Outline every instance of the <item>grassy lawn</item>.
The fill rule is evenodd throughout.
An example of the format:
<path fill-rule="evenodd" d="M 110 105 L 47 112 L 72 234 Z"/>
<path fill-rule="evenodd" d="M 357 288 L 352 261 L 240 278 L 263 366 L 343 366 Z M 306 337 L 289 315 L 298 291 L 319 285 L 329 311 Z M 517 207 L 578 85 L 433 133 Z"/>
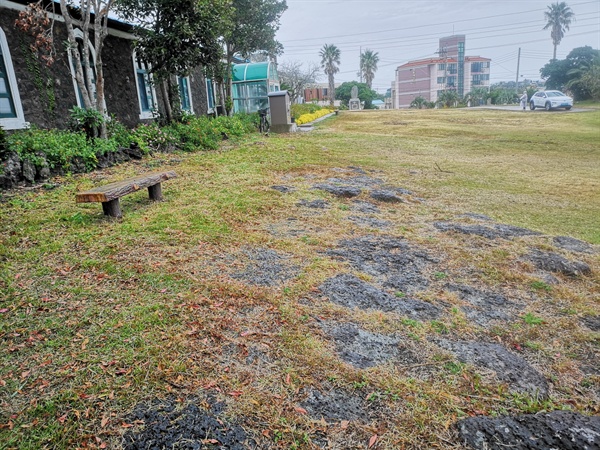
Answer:
<path fill-rule="evenodd" d="M 59 178 L 57 188 L 0 193 L 0 449 L 120 448 L 123 434 L 141 429 L 129 415 L 138 403 L 162 399 L 180 403 L 212 395 L 227 404 L 223 418 L 241 424 L 260 448 L 315 448 L 323 438 L 344 448 L 419 448 L 461 448 L 453 422 L 477 414 L 497 415 L 568 409 L 588 414 L 600 414 L 600 377 L 598 369 L 600 336 L 580 321 L 598 316 L 600 253 L 566 253 L 552 247 L 553 236 L 570 236 L 591 244 L 600 244 L 600 112 L 567 113 L 462 110 L 347 112 L 323 122 L 311 133 L 265 137 L 257 134 L 235 143 L 225 142 L 221 151 L 160 155 L 88 175 Z M 349 270 L 367 283 L 376 279 L 325 253 L 344 240 L 367 234 L 399 236 L 441 261 L 429 271 L 430 285 L 413 296 L 445 309 L 439 320 L 421 321 L 371 310 L 350 309 L 328 302 L 317 289 L 328 278 Z M 512 392 L 491 373 L 461 362 L 435 344 L 437 338 L 497 342 L 529 361 L 552 386 L 547 399 Z M 319 324 L 324 321 L 359 324 L 365 331 L 400 336 L 420 354 L 418 363 L 386 363 L 362 370 L 344 362 Z M 349 220 L 355 203 L 312 188 L 316 184 L 354 173 L 351 166 L 413 193 L 404 204 L 377 203 L 364 192 L 357 198 L 376 203 L 389 228 L 362 227 Z M 151 204 L 142 191 L 122 198 L 123 221 L 105 220 L 99 204 L 74 204 L 75 192 L 157 169 L 175 170 L 180 176 L 163 184 L 164 202 Z M 333 423 L 307 413 L 301 405 L 308 390 L 327 386 L 366 397 L 384 418 Z M 503 293 L 521 305 L 510 320 L 482 327 L 469 319 L 461 308 L 465 303 L 446 287 L 461 283 Z M 542 234 L 523 238 L 489 240 L 479 236 L 440 232 L 431 225 L 438 221 L 457 221 L 466 213 L 485 214 L 496 222 L 530 229 Z M 295 274 L 274 285 L 251 284 L 242 275 L 255 249 L 268 249 L 286 257 Z M 588 263 L 593 273 L 575 278 L 554 273 L 557 285 L 540 275 L 526 256 L 532 248 Z M 316 211 L 297 206 L 300 201 L 326 200 L 330 207 Z M 275 185 L 291 186 L 287 194 L 271 188 Z"/>

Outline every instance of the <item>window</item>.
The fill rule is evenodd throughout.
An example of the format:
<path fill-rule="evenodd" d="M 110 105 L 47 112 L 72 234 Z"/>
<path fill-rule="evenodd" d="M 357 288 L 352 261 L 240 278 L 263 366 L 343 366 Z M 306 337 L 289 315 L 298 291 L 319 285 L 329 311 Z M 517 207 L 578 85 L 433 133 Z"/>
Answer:
<path fill-rule="evenodd" d="M 177 77 L 178 81 L 179 91 L 180 97 L 181 109 L 188 112 L 193 113 L 192 104 L 192 100 L 190 86 L 190 78 L 186 76 L 187 77 Z"/>
<path fill-rule="evenodd" d="M 445 63 L 442 63 L 438 64 L 438 70 L 441 71 L 445 71 L 446 69 L 446 65 Z"/>
<path fill-rule="evenodd" d="M 445 82 L 445 77 L 437 77 L 437 83 L 440 84 L 444 84 Z"/>
<path fill-rule="evenodd" d="M 16 129 L 25 127 L 29 124 L 25 122 L 16 81 L 9 50 L 5 35 L 1 27 L 0 30 L 0 125 L 6 129 Z"/>
<path fill-rule="evenodd" d="M 447 78 L 447 84 L 449 87 L 454 86 L 455 86 L 456 81 L 456 77 L 452 76 L 448 77 Z"/>
<path fill-rule="evenodd" d="M 322 91 L 324 97 L 328 96 L 328 88 L 323 88 Z"/>
<path fill-rule="evenodd" d="M 153 116 L 153 112 L 157 110 L 156 99 L 156 95 L 150 72 L 150 68 L 148 64 L 140 59 L 134 52 L 133 55 L 133 59 L 136 76 L 136 84 L 140 109 L 140 119 L 151 119 Z"/>
<path fill-rule="evenodd" d="M 450 74 L 456 74 L 457 72 L 457 64 L 455 63 L 450 63 L 452 64 L 448 64 L 447 69 Z"/>
<path fill-rule="evenodd" d="M 474 62 L 472 63 L 471 64 L 471 72 L 481 72 L 483 68 L 483 63 L 479 62 Z"/>
<path fill-rule="evenodd" d="M 207 101 L 208 111 L 210 113 L 212 113 L 215 106 L 214 86 L 213 85 L 212 79 L 208 78 L 207 77 L 206 82 Z"/>
<path fill-rule="evenodd" d="M 96 95 L 96 80 L 95 57 L 95 50 L 90 41 L 88 41 L 89 57 L 87 64 L 83 61 L 83 32 L 79 29 L 75 29 L 74 32 L 76 38 L 77 46 L 83 71 L 84 81 L 86 85 L 91 84 L 93 92 L 94 99 Z M 67 51 L 73 82 L 77 100 L 77 106 L 84 109 L 85 105 L 83 98 L 83 95 L 76 81 L 76 65 L 71 51 Z M 106 110 L 106 105 L 103 105 L 103 109 Z"/>

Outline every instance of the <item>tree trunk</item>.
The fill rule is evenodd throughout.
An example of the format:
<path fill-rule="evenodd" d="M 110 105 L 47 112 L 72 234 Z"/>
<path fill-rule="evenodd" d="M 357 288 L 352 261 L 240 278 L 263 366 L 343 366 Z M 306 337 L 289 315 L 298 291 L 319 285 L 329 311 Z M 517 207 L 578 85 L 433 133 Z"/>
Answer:
<path fill-rule="evenodd" d="M 163 80 L 160 84 L 163 100 L 165 110 L 166 122 L 171 123 L 173 119 L 170 98 L 170 91 L 167 84 L 167 80 Z"/>
<path fill-rule="evenodd" d="M 330 73 L 329 76 L 329 88 L 330 102 L 330 106 L 334 106 L 335 92 L 335 86 L 334 77 L 332 73 Z"/>

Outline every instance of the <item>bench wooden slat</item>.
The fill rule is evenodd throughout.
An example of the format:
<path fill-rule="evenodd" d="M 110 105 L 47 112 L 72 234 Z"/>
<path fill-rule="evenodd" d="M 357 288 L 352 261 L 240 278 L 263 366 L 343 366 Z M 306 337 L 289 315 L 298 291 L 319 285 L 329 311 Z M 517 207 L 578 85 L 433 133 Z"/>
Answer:
<path fill-rule="evenodd" d="M 173 171 L 161 172 L 152 173 L 105 185 L 84 192 L 76 193 L 76 203 L 91 202 L 107 202 L 137 191 L 144 188 L 156 185 L 164 181 L 177 177 L 177 174 Z"/>

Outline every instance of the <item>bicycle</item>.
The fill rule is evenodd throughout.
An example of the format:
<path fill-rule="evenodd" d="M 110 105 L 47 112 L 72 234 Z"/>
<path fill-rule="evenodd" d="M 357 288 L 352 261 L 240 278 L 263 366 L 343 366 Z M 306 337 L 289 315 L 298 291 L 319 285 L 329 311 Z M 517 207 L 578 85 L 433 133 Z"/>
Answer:
<path fill-rule="evenodd" d="M 259 109 L 258 112 L 260 117 L 259 130 L 262 133 L 266 133 L 268 132 L 270 128 L 270 124 L 268 118 L 268 108 L 263 108 L 265 109 Z"/>

